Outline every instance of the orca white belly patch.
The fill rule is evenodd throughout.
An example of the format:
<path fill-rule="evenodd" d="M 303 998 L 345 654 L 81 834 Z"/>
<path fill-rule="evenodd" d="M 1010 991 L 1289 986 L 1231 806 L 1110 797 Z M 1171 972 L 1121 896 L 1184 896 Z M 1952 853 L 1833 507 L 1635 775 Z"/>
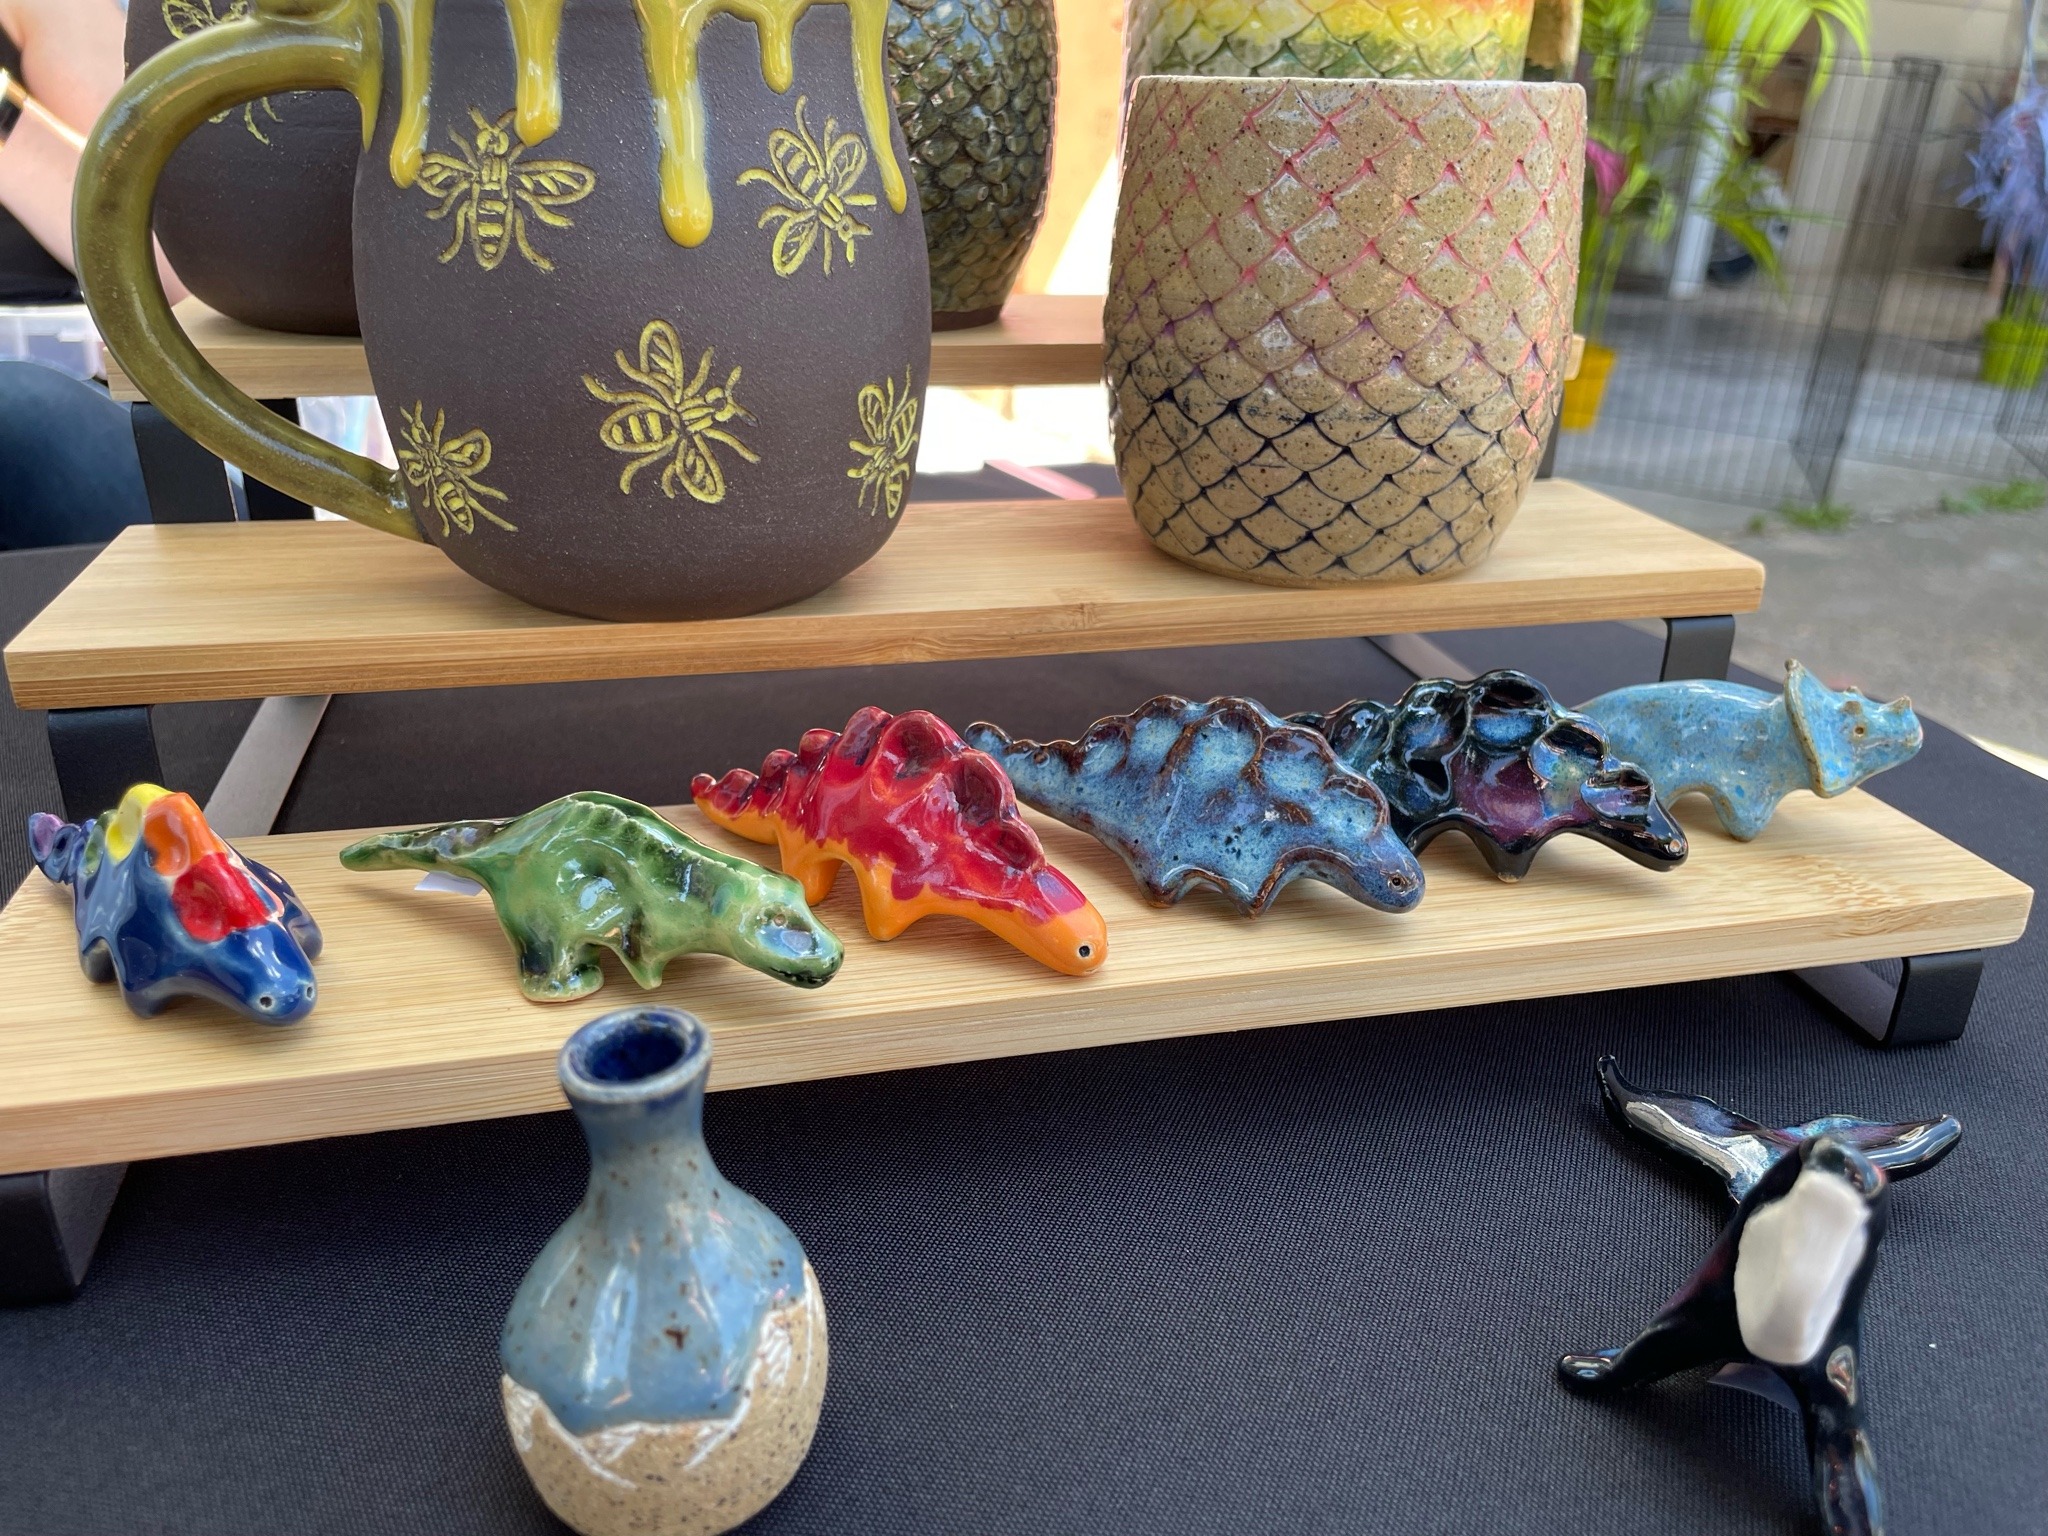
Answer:
<path fill-rule="evenodd" d="M 1812 1359 L 1826 1342 L 1848 1285 L 1867 1248 L 1868 1209 L 1856 1188 L 1838 1175 L 1810 1167 L 1802 1171 L 1785 1197 L 1752 1213 L 1739 1239 L 1733 1286 L 1738 1325 L 1744 1345 L 1757 1358 L 1781 1365 L 1796 1365 Z"/>

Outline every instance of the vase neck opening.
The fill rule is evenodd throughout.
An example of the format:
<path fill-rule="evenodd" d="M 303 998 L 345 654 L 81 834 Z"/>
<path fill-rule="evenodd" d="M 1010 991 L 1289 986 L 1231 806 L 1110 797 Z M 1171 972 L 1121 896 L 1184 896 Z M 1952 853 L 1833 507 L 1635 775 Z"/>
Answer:
<path fill-rule="evenodd" d="M 709 1031 L 693 1015 L 667 1008 L 631 1008 L 605 1015 L 578 1030 L 564 1046 L 558 1062 L 562 1087 L 593 1143 L 632 1142 L 652 1136 L 694 1136 L 700 1132 L 703 1093 L 711 1055 Z"/>

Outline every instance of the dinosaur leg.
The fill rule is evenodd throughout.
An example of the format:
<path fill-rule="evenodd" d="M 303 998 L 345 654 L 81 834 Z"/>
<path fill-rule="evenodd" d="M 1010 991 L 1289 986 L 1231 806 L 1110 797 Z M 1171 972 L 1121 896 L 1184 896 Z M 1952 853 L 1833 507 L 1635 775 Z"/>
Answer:
<path fill-rule="evenodd" d="M 1689 1286 L 1670 1302 L 1635 1339 L 1621 1348 L 1566 1355 L 1557 1364 L 1562 1383 L 1579 1392 L 1600 1394 L 1658 1380 L 1684 1370 L 1745 1354 L 1735 1328 L 1732 1302 L 1725 1296 L 1703 1294 Z"/>
<path fill-rule="evenodd" d="M 547 935 L 529 929 L 515 937 L 519 960 L 521 991 L 535 1002 L 568 1002 L 587 995 L 603 986 L 603 975 L 598 948 L 587 943 L 560 944 Z"/>
<path fill-rule="evenodd" d="M 864 920 L 870 934 L 878 940 L 887 941 L 898 937 L 924 913 L 919 906 L 896 899 L 889 888 L 891 877 L 868 866 L 853 863 L 852 867 L 861 898 Z"/>
<path fill-rule="evenodd" d="M 1853 1339 L 1837 1345 L 1823 1358 L 1800 1372 L 1793 1385 L 1800 1400 L 1807 1434 L 1815 1495 L 1830 1536 L 1875 1536 L 1883 1530 L 1882 1505 L 1871 1442 L 1862 1425 L 1857 1380 L 1857 1349 Z"/>
<path fill-rule="evenodd" d="M 115 979 L 115 969 L 110 946 L 104 941 L 96 941 L 80 951 L 81 968 L 87 979 L 98 985 Z"/>
<path fill-rule="evenodd" d="M 784 872 L 798 881 L 802 887 L 807 904 L 814 906 L 824 901 L 834 887 L 840 866 L 840 859 L 811 844 L 792 840 L 784 843 L 781 849 L 781 860 Z"/>
<path fill-rule="evenodd" d="M 644 924 L 635 921 L 625 928 L 616 944 L 611 946 L 637 984 L 645 990 L 653 990 L 661 984 L 666 964 L 677 952 L 674 948 L 658 952 L 653 951 Z"/>
<path fill-rule="evenodd" d="M 1722 825 L 1732 837 L 1745 842 L 1754 840 L 1767 826 L 1781 797 L 1768 792 L 1738 801 L 1717 788 L 1707 791 Z"/>

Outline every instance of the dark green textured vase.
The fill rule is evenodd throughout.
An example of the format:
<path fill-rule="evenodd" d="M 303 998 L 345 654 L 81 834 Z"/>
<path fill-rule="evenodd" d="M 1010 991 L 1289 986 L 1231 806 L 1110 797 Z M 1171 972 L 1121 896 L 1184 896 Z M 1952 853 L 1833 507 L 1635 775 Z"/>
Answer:
<path fill-rule="evenodd" d="M 934 329 L 956 329 L 996 320 L 1042 217 L 1050 166 L 1056 72 L 1056 41 L 1052 0 L 891 0 L 888 24 L 888 55 L 899 115 L 918 185 L 929 257 Z"/>

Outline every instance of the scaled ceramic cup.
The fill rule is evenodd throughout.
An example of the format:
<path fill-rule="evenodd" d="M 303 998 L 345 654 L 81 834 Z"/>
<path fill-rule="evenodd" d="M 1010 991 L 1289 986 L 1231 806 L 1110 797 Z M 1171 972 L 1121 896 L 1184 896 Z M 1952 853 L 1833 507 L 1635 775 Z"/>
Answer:
<path fill-rule="evenodd" d="M 1203 568 L 1271 585 L 1302 586 L 1443 577 L 1481 562 L 1516 511 L 1557 417 L 1577 282 L 1585 96 L 1574 84 L 1146 78 L 1137 82 L 1129 118 L 1104 330 L 1117 468 L 1139 523 L 1166 553 Z"/>
<path fill-rule="evenodd" d="M 998 317 L 1040 223 L 1051 169 L 1057 51 L 1053 0 L 891 0 L 888 27 L 889 60 L 899 113 L 917 184 L 929 257 L 933 329 L 950 330 L 990 323 Z"/>
<path fill-rule="evenodd" d="M 572 1035 L 559 1057 L 559 1079 L 589 1143 L 591 1170 L 585 1198 L 535 1259 L 514 1297 L 501 1337 L 503 1408 L 520 1461 L 549 1509 L 585 1536 L 714 1536 L 744 1522 L 774 1499 L 802 1465 L 818 1421 L 827 1374 L 826 1323 L 819 1285 L 795 1237 L 772 1212 L 721 1177 L 702 1139 L 702 1108 L 711 1055 L 708 1031 L 689 1013 L 649 1007 L 606 1014 Z"/>

